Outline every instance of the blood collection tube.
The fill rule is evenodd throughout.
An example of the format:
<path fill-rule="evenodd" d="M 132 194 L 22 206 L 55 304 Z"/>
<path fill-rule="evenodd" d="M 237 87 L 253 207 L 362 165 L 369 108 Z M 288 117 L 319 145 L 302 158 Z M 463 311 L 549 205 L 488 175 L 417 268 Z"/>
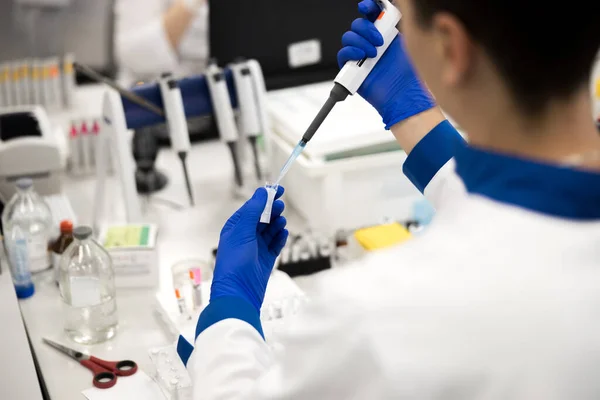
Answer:
<path fill-rule="evenodd" d="M 58 57 L 54 57 L 49 60 L 49 76 L 48 82 L 49 88 L 51 95 L 51 103 L 49 106 L 56 110 L 57 109 L 61 109 L 63 104 L 62 88 L 61 81 L 61 72 L 59 66 L 59 61 Z"/>
<path fill-rule="evenodd" d="M 180 315 L 184 316 L 188 319 L 192 319 L 189 313 L 188 312 L 185 299 L 182 295 L 180 289 L 176 288 L 175 290 L 175 294 L 180 314 Z"/>
<path fill-rule="evenodd" d="M 81 153 L 79 139 L 79 132 L 75 123 L 76 122 L 72 122 L 71 127 L 69 133 L 69 146 L 71 162 L 71 171 L 76 174 L 80 172 L 81 164 Z"/>
<path fill-rule="evenodd" d="M 40 60 L 34 59 L 31 66 L 31 94 L 32 104 L 37 105 L 42 105 L 44 100 L 43 100 L 42 77 L 43 74 L 41 69 Z"/>
<path fill-rule="evenodd" d="M 13 102 L 13 105 L 16 106 L 22 105 L 21 99 L 20 84 L 19 66 L 16 62 L 11 65 L 10 79 L 11 77 L 11 86 Z"/>
<path fill-rule="evenodd" d="M 82 155 L 82 162 L 83 170 L 86 174 L 92 170 L 92 162 L 91 158 L 92 154 L 91 147 L 91 137 L 86 120 L 83 120 L 80 128 L 79 135 L 79 139 L 81 143 Z"/>
<path fill-rule="evenodd" d="M 199 268 L 193 268 L 189 270 L 189 275 L 192 286 L 192 292 L 194 308 L 195 310 L 200 308 L 202 305 L 201 279 L 201 273 Z"/>
<path fill-rule="evenodd" d="M 30 89 L 29 64 L 29 60 L 23 60 L 19 67 L 20 84 L 21 98 L 23 104 L 28 105 L 32 104 L 31 93 Z"/>
<path fill-rule="evenodd" d="M 0 67 L 0 88 L 2 99 L 2 106 L 5 107 L 11 106 L 11 97 L 9 91 L 9 73 L 8 69 L 7 64 L 2 64 Z"/>
<path fill-rule="evenodd" d="M 91 143 L 91 154 L 90 156 L 92 160 L 92 164 L 95 169 L 96 166 L 96 149 L 98 145 L 98 140 L 99 140 L 98 136 L 100 132 L 100 125 L 98 121 L 99 120 L 94 120 L 93 123 L 91 130 L 92 135 L 90 139 Z"/>
<path fill-rule="evenodd" d="M 66 55 L 63 60 L 63 80 L 62 78 L 63 86 L 63 103 L 65 107 L 69 108 L 73 106 L 74 98 L 74 93 L 76 85 L 76 78 L 73 65 L 74 63 L 74 55 L 70 53 Z"/>

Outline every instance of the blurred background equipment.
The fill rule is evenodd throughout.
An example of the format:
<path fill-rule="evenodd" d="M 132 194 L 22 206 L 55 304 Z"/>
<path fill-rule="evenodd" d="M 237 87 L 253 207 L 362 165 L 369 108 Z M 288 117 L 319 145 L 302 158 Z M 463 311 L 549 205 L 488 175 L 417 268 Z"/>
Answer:
<path fill-rule="evenodd" d="M 112 0 L 101 1 L 91 0 L 5 0 L 0 2 L 0 47 L 1 61 L 34 57 L 48 57 L 73 53 L 76 59 L 114 77 L 115 70 L 113 59 L 113 27 Z"/>
<path fill-rule="evenodd" d="M 16 191 L 14 181 L 20 177 L 33 177 L 37 192 L 42 195 L 52 195 L 60 192 L 61 186 L 61 171 L 64 167 L 59 148 L 60 137 L 53 131 L 46 112 L 42 107 L 32 106 L 25 106 L 8 110 L 0 110 L 0 200 L 5 204 Z"/>
<path fill-rule="evenodd" d="M 348 6 L 348 1 L 340 0 L 321 1 L 317 0 L 293 1 L 266 1 L 250 2 L 243 0 L 225 1 L 209 1 L 209 17 L 211 57 L 217 58 L 222 66 L 236 61 L 240 57 L 257 60 L 263 69 L 268 90 L 324 81 L 333 79 L 339 70 L 335 56 L 339 50 L 339 38 L 347 30 L 348 22 L 358 17 L 355 6 Z M 248 15 L 261 16 L 269 16 L 260 19 L 260 23 Z"/>

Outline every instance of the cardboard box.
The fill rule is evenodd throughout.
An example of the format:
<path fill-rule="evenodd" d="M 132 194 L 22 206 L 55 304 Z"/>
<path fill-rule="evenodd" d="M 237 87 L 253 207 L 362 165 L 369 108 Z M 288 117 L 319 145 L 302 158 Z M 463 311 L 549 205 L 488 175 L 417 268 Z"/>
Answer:
<path fill-rule="evenodd" d="M 117 288 L 158 287 L 159 281 L 159 275 L 158 254 L 156 246 L 157 232 L 157 226 L 153 224 L 126 224 L 122 225 L 106 225 L 101 230 L 99 241 L 111 256 L 115 273 L 115 281 Z"/>

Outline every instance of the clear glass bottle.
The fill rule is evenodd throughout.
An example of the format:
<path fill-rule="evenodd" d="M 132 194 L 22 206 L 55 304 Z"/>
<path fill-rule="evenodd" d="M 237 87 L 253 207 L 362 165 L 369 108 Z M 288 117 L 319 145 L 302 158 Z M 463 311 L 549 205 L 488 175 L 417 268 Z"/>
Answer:
<path fill-rule="evenodd" d="M 33 181 L 29 178 L 22 178 L 16 181 L 17 192 L 11 199 L 6 206 L 2 215 L 2 220 L 5 236 L 10 237 L 12 229 L 18 225 L 27 238 L 27 244 L 30 269 L 31 273 L 36 273 L 47 269 L 51 267 L 50 253 L 48 247 L 52 223 L 51 211 L 46 203 L 33 189 Z"/>
<path fill-rule="evenodd" d="M 116 293 L 113 267 L 111 258 L 107 251 L 92 238 L 92 228 L 85 226 L 73 229 L 74 240 L 62 255 L 60 263 L 59 282 L 60 291 L 64 306 L 65 318 L 65 329 L 68 335 L 77 343 L 88 344 L 98 343 L 112 338 L 116 332 L 118 320 L 115 295 Z"/>

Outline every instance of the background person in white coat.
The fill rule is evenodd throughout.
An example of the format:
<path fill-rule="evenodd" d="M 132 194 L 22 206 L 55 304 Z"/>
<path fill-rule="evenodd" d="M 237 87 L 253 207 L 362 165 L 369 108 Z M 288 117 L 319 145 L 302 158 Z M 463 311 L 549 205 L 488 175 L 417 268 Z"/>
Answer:
<path fill-rule="evenodd" d="M 119 80 L 128 86 L 140 80 L 155 79 L 165 72 L 170 72 L 179 77 L 202 73 L 207 64 L 209 52 L 208 29 L 208 8 L 206 0 L 115 0 L 115 48 L 116 58 L 120 68 Z"/>
<path fill-rule="evenodd" d="M 360 89 L 359 94 L 375 107 L 408 154 L 403 171 L 437 208 L 436 218 L 425 233 L 404 245 L 374 254 L 355 266 L 331 270 L 321 275 L 321 293 L 297 317 L 288 321 L 281 341 L 284 350 L 273 352 L 263 339 L 259 313 L 271 268 L 287 237 L 282 200 L 275 201 L 270 225 L 258 223 L 267 195 L 262 188 L 228 220 L 221 233 L 209 304 L 198 319 L 196 345 L 187 365 L 194 381 L 194 399 L 272 399 L 559 400 L 600 400 L 600 148 L 600 139 L 590 112 L 589 80 L 592 63 L 600 44 L 597 2 L 577 0 L 550 8 L 545 1 L 447 0 L 399 0 L 405 43 L 396 39 Z M 372 24 L 380 12 L 373 0 L 364 0 L 358 7 L 363 15 L 343 37 L 339 63 L 375 56 L 382 39 Z M 407 55 L 407 51 L 438 102 L 470 135 L 467 145 L 438 108 L 418 78 Z"/>

